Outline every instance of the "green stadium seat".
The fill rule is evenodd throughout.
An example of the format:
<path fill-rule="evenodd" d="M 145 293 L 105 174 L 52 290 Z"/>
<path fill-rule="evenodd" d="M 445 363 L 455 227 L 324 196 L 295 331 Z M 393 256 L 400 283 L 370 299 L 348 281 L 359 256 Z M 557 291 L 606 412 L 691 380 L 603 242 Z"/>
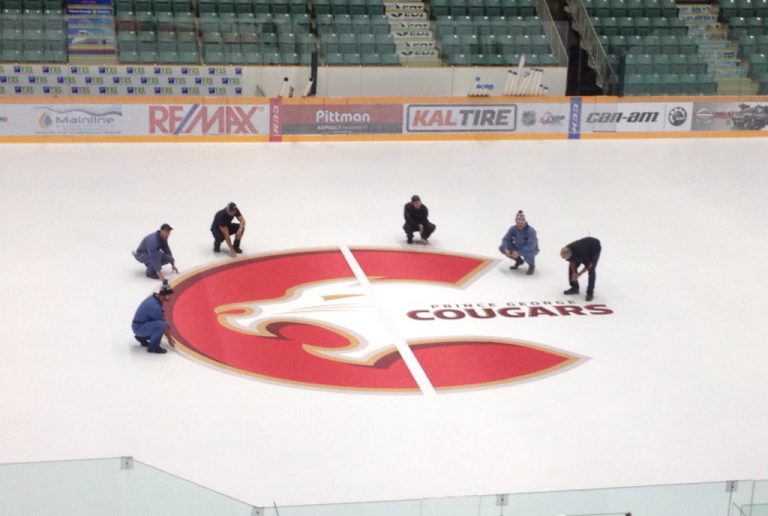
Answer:
<path fill-rule="evenodd" d="M 652 69 L 653 73 L 664 74 L 671 73 L 670 56 L 665 54 L 660 54 L 652 56 Z"/>
<path fill-rule="evenodd" d="M 644 36 L 653 33 L 652 23 L 650 18 L 646 17 L 637 17 L 633 18 L 634 24 L 634 34 L 642 35 Z"/>
<path fill-rule="evenodd" d="M 399 58 L 396 54 L 392 53 L 390 54 L 382 54 L 380 59 L 382 65 L 395 66 L 400 66 L 401 64 Z"/>
<path fill-rule="evenodd" d="M 362 65 L 362 56 L 358 53 L 343 53 L 343 65 Z"/>
<path fill-rule="evenodd" d="M 750 75 L 754 77 L 758 77 L 763 74 L 768 73 L 768 54 L 754 54 L 749 57 L 749 71 Z"/>
<path fill-rule="evenodd" d="M 332 54 L 326 54 L 324 57 L 326 65 L 331 66 L 336 66 L 344 64 L 344 56 L 338 53 L 334 53 Z"/>
<path fill-rule="evenodd" d="M 679 74 L 666 74 L 660 75 L 661 78 L 660 93 L 668 95 L 678 95 L 682 93 L 681 83 L 680 82 L 681 80 Z"/>
<path fill-rule="evenodd" d="M 643 54 L 628 54 L 626 57 L 626 73 L 635 73 L 644 75 L 652 72 L 652 59 L 651 55 Z"/>
<path fill-rule="evenodd" d="M 686 55 L 682 54 L 674 54 L 670 56 L 670 73 L 675 73 L 679 74 L 683 73 L 687 73 L 688 69 L 688 60 Z"/>
<path fill-rule="evenodd" d="M 668 35 L 670 32 L 670 20 L 664 17 L 657 16 L 649 18 L 651 23 L 651 29 L 652 33 L 660 35 Z"/>
<path fill-rule="evenodd" d="M 662 8 L 660 0 L 643 0 L 643 6 L 644 16 L 653 18 L 662 16 Z"/>
<path fill-rule="evenodd" d="M 617 18 L 618 33 L 624 35 L 628 35 L 635 34 L 635 22 L 633 17 L 623 17 Z"/>
<path fill-rule="evenodd" d="M 636 95 L 642 95 L 644 92 L 644 75 L 640 74 L 627 74 L 624 79 L 624 86 L 623 95 L 631 96 Z"/>
<path fill-rule="evenodd" d="M 687 73 L 700 74 L 706 73 L 707 69 L 707 63 L 705 59 L 700 55 L 696 54 L 686 55 L 687 61 Z"/>
<path fill-rule="evenodd" d="M 661 16 L 669 19 L 676 18 L 678 14 L 678 9 L 677 5 L 676 0 L 660 0 Z"/>
<path fill-rule="evenodd" d="M 611 16 L 619 18 L 628 16 L 628 4 L 627 0 L 609 0 L 609 12 L 606 16 Z M 601 12 L 606 12 L 602 9 L 597 9 L 598 6 L 596 4 L 596 11 Z"/>

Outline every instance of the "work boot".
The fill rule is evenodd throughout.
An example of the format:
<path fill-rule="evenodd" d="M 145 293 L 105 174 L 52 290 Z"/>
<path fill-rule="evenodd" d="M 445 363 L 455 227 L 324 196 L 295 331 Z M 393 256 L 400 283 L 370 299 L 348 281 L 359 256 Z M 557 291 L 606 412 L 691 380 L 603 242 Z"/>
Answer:
<path fill-rule="evenodd" d="M 516 270 L 524 263 L 524 259 L 523 259 L 520 257 L 519 257 L 515 259 L 515 265 L 514 265 L 509 268 L 512 270 Z"/>
<path fill-rule="evenodd" d="M 146 337 L 135 336 L 135 338 L 141 345 L 142 346 L 146 347 L 149 343 L 149 339 Z"/>
<path fill-rule="evenodd" d="M 220 245 L 222 244 L 218 243 L 214 243 L 213 250 L 215 253 L 219 253 L 221 252 Z"/>
<path fill-rule="evenodd" d="M 579 289 L 576 287 L 572 287 L 569 289 L 564 291 L 563 294 L 568 295 L 574 295 L 579 293 Z"/>
<path fill-rule="evenodd" d="M 533 265 L 529 265 L 528 270 L 527 269 L 526 275 L 533 275 L 535 270 L 535 266 Z"/>
<path fill-rule="evenodd" d="M 413 242 L 413 236 L 414 235 L 411 234 L 407 235 L 407 242 L 408 244 L 412 244 Z"/>
<path fill-rule="evenodd" d="M 158 348 L 149 348 L 146 350 L 150 353 L 160 354 L 164 354 L 167 353 L 167 350 L 161 347 L 156 347 Z"/>
<path fill-rule="evenodd" d="M 587 293 L 586 297 L 586 301 L 592 301 L 593 299 L 593 294 L 591 293 Z"/>
<path fill-rule="evenodd" d="M 237 239 L 233 242 L 233 246 L 236 253 L 241 254 L 243 253 L 243 251 L 240 247 L 240 241 L 241 240 Z"/>

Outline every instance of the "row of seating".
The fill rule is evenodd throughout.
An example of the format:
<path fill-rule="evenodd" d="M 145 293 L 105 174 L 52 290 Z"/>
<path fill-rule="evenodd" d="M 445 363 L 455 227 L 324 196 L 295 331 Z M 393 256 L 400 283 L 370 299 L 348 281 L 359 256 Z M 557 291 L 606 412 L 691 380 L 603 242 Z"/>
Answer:
<path fill-rule="evenodd" d="M 707 95 L 716 94 L 717 86 L 713 75 L 704 73 L 700 74 L 677 74 L 673 73 L 667 74 L 649 73 L 651 74 L 628 74 L 624 79 L 624 95 Z"/>
<path fill-rule="evenodd" d="M 500 16 L 531 16 L 535 14 L 535 7 L 534 0 L 429 0 L 430 10 L 432 19 L 442 16 L 487 16 L 491 17 Z"/>
<path fill-rule="evenodd" d="M 744 35 L 757 35 L 768 34 L 768 17 L 751 17 L 747 18 L 743 17 L 734 17 L 728 21 L 730 37 L 738 38 Z"/>
<path fill-rule="evenodd" d="M 678 18 L 674 18 L 670 19 L 661 17 L 656 17 L 652 18 L 648 17 L 623 17 L 619 18 L 613 17 L 592 17 L 591 21 L 597 33 L 604 35 L 622 35 L 627 36 L 631 35 L 664 34 L 678 35 L 682 36 L 687 34 L 688 28 L 684 21 Z"/>
<path fill-rule="evenodd" d="M 10 30 L 63 30 L 65 27 L 65 17 L 61 14 L 57 14 L 51 13 L 47 14 L 14 15 L 4 16 L 0 17 L 0 32 Z"/>
<path fill-rule="evenodd" d="M 545 35 L 533 36 L 505 36 L 497 37 L 493 35 L 481 36 L 472 35 L 464 36 L 453 35 L 441 38 L 441 46 L 445 54 L 461 53 L 466 54 L 547 54 L 551 53 L 551 47 Z"/>
<path fill-rule="evenodd" d="M 199 13 L 217 13 L 222 14 L 229 13 L 280 14 L 300 14 L 308 12 L 306 0 L 200 0 L 197 4 Z"/>
<path fill-rule="evenodd" d="M 654 73 L 662 74 L 671 73 L 703 73 L 707 72 L 708 63 L 699 55 L 674 54 L 670 55 L 666 54 L 650 55 L 645 54 L 635 55 L 631 54 L 626 56 L 625 67 L 625 73 L 645 74 Z"/>
<path fill-rule="evenodd" d="M 310 64 L 311 54 L 299 54 L 295 52 L 279 51 L 264 51 L 257 49 L 223 49 L 219 47 L 204 44 L 203 49 L 204 64 L 259 64 L 292 65 L 306 65 Z M 257 60 L 261 59 L 260 64 Z"/>
<path fill-rule="evenodd" d="M 542 23 L 538 16 L 492 17 L 471 17 L 467 16 L 455 17 L 447 16 L 438 18 L 434 21 L 438 35 L 468 35 L 473 34 L 480 35 L 493 34 L 497 36 L 512 35 L 536 35 L 543 34 L 543 28 Z"/>
<path fill-rule="evenodd" d="M 312 7 L 313 11 L 316 15 L 331 14 L 337 15 L 341 14 L 358 15 L 362 14 L 375 15 L 380 15 L 385 14 L 385 8 L 383 0 L 312 0 Z"/>
<path fill-rule="evenodd" d="M 720 19 L 727 21 L 734 17 L 751 17 L 755 16 L 762 17 L 768 17 L 768 0 L 719 0 L 720 7 L 719 14 Z"/>
<path fill-rule="evenodd" d="M 516 65 L 520 62 L 521 55 L 517 53 L 497 54 L 457 54 L 448 55 L 445 59 L 447 64 L 455 66 L 507 66 Z M 550 54 L 526 54 L 526 65 L 531 66 L 556 66 L 558 63 L 554 56 Z"/>
<path fill-rule="evenodd" d="M 590 16 L 601 17 L 656 17 L 673 18 L 677 16 L 678 10 L 675 0 L 584 0 L 585 7 Z"/>
<path fill-rule="evenodd" d="M 396 49 L 393 37 L 389 34 L 362 34 L 349 33 L 345 34 L 329 34 L 320 38 L 320 47 L 324 53 L 357 53 L 366 54 L 371 53 L 390 54 L 394 54 Z"/>
<path fill-rule="evenodd" d="M 601 36 L 600 39 L 603 46 L 609 54 L 619 54 L 623 53 L 630 54 L 697 54 L 697 44 L 695 40 L 688 36 L 677 36 L 673 35 L 661 36 L 651 34 L 644 36 Z"/>
<path fill-rule="evenodd" d="M 39 11 L 52 10 L 62 10 L 64 5 L 63 0 L 0 0 L 0 12 L 7 11 L 12 13 L 15 12 L 22 12 L 25 10 Z"/>
<path fill-rule="evenodd" d="M 768 73 L 768 54 L 761 53 L 759 54 L 753 54 L 749 57 L 748 61 L 749 65 L 749 74 L 754 77 L 759 77 L 764 74 Z"/>
<path fill-rule="evenodd" d="M 386 15 L 350 15 L 346 14 L 340 15 L 325 14 L 327 15 L 317 15 L 316 20 L 317 29 L 320 34 L 353 32 L 358 33 L 390 33 L 390 25 L 389 20 Z"/>
<path fill-rule="evenodd" d="M 154 13 L 160 12 L 183 13 L 193 13 L 193 8 L 190 0 L 114 0 L 114 13 L 119 16 L 125 13 L 145 12 Z"/>
<path fill-rule="evenodd" d="M 66 62 L 67 56 L 66 39 L 36 40 L 12 40 L 0 39 L 0 56 L 3 62 Z"/>
<path fill-rule="evenodd" d="M 759 87 L 758 90 L 758 94 L 763 95 L 764 95 L 768 94 L 768 73 L 764 74 L 762 74 L 758 79 L 758 83 Z"/>
<path fill-rule="evenodd" d="M 401 64 L 398 57 L 393 54 L 361 54 L 357 53 L 349 54 L 335 53 L 337 54 L 327 54 L 323 56 L 322 63 L 329 65 L 374 65 L 397 66 Z"/>
<path fill-rule="evenodd" d="M 740 57 L 748 57 L 754 54 L 768 53 L 768 34 L 763 34 L 761 35 L 744 35 L 739 38 Z"/>
<path fill-rule="evenodd" d="M 216 33 L 208 33 L 203 35 L 202 43 L 206 48 L 233 51 L 241 50 L 241 46 L 247 46 L 250 51 L 275 51 L 291 53 L 310 53 L 316 49 L 315 37 L 310 34 L 281 34 L 278 39 L 272 34 L 257 35 L 251 34 L 227 33 L 223 35 Z M 355 49 L 350 47 L 350 51 Z"/>

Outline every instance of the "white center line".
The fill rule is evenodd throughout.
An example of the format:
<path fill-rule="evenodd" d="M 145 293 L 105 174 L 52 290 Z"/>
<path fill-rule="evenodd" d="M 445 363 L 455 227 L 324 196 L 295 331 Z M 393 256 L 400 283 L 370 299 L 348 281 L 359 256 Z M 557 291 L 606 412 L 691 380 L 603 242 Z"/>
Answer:
<path fill-rule="evenodd" d="M 340 245 L 339 247 L 355 277 L 364 292 L 372 301 L 382 319 L 384 324 L 398 351 L 409 371 L 424 395 L 435 395 L 435 390 L 407 342 L 400 334 L 395 323 L 389 315 L 384 305 L 373 292 L 372 286 L 369 280 L 349 248 L 345 245 Z"/>

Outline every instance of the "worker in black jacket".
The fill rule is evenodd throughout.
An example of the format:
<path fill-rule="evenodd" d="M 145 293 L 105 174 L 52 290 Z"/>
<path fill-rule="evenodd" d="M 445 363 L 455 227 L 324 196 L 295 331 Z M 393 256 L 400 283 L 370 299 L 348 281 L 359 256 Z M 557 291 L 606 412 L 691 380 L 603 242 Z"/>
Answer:
<path fill-rule="evenodd" d="M 419 195 L 413 195 L 410 202 L 405 204 L 404 211 L 405 224 L 403 226 L 404 231 L 406 232 L 408 245 L 413 243 L 413 233 L 417 231 L 420 233 L 421 240 L 423 244 L 427 244 L 429 236 L 434 232 L 437 226 L 428 220 L 428 209 L 421 201 Z"/>
<path fill-rule="evenodd" d="M 601 244 L 598 239 L 591 237 L 586 237 L 569 244 L 562 249 L 560 254 L 562 258 L 569 262 L 568 275 L 570 285 L 570 289 L 563 292 L 567 295 L 579 294 L 579 286 L 578 277 L 585 273 L 588 273 L 588 282 L 586 300 L 590 302 L 593 298 L 596 275 L 596 268 L 601 252 Z M 578 270 L 579 266 L 584 266 L 581 271 Z"/>

